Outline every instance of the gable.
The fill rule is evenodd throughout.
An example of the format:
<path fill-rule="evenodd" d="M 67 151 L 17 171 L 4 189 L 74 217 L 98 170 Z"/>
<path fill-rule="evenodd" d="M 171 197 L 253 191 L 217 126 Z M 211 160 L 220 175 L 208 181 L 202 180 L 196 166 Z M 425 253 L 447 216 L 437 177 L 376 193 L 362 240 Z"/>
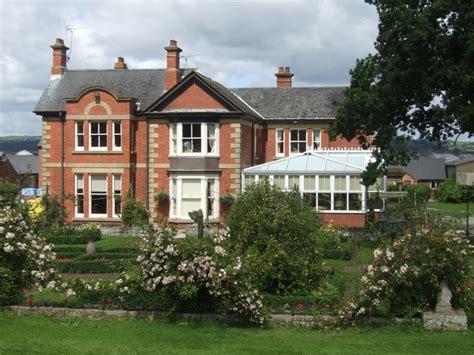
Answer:
<path fill-rule="evenodd" d="M 213 93 L 208 90 L 206 90 L 196 82 L 191 84 L 180 92 L 175 94 L 177 95 L 160 110 L 163 112 L 174 112 L 195 110 L 204 111 L 219 111 L 226 112 L 230 111 L 230 107 L 223 104 Z"/>

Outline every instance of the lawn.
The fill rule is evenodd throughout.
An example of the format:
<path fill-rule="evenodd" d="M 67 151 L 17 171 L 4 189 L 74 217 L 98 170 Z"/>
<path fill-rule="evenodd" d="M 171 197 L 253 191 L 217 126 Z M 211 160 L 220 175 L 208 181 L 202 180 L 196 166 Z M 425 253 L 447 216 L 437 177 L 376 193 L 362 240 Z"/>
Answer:
<path fill-rule="evenodd" d="M 444 214 L 453 216 L 466 217 L 467 207 L 466 203 L 447 203 L 435 201 L 436 202 L 428 202 L 426 207 L 430 210 L 436 210 L 441 212 Z M 474 217 L 474 203 L 470 202 L 469 207 L 469 215 Z"/>
<path fill-rule="evenodd" d="M 17 316 L 10 313 L 0 313 L 0 353 L 88 353 L 111 354 L 121 353 L 128 354 L 159 353 L 255 354 L 270 353 L 286 354 L 293 353 L 339 353 L 358 354 L 474 354 L 474 330 L 464 333 L 423 331 L 420 326 L 413 325 L 374 327 L 360 327 L 348 329 L 320 331 L 298 328 L 282 328 L 260 329 L 250 327 L 246 328 L 210 323 L 198 323 L 131 320 L 95 320 L 79 318 L 51 318 L 44 316 Z"/>

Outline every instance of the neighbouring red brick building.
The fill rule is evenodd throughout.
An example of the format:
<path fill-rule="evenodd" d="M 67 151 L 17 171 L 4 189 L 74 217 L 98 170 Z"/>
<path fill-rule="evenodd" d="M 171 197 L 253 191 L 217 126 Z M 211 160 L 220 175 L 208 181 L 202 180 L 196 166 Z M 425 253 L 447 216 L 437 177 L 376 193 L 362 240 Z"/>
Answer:
<path fill-rule="evenodd" d="M 40 187 L 60 196 L 75 197 L 64 199 L 71 222 L 85 222 L 118 223 L 124 197 L 132 193 L 150 209 L 153 218 L 160 215 L 179 226 L 190 222 L 188 211 L 202 209 L 211 222 L 222 220 L 222 210 L 218 198 L 226 193 L 237 194 L 242 190 L 242 170 L 278 159 L 331 149 L 358 149 L 358 142 L 349 142 L 338 137 L 331 139 L 328 134 L 328 127 L 334 119 L 337 104 L 343 97 L 343 87 L 292 87 L 292 74 L 288 67 L 280 67 L 276 75 L 276 87 L 229 89 L 196 70 L 180 68 L 180 49 L 173 39 L 165 49 L 167 54 L 167 67 L 163 69 L 128 69 L 124 59 L 119 57 L 112 70 L 69 70 L 66 66 L 67 48 L 61 38 L 52 45 L 53 61 L 49 86 L 44 91 L 34 111 L 43 119 L 40 155 Z M 360 203 L 351 210 L 350 197 L 347 193 L 345 206 L 346 210 L 337 209 L 334 201 L 325 205 L 326 217 L 342 225 L 361 226 L 365 220 L 365 203 Z M 343 169 L 337 174 L 344 174 L 344 182 L 335 179 L 332 172 L 327 187 L 336 190 L 342 183 L 350 191 L 351 177 Z M 155 196 L 163 190 L 170 196 L 168 201 L 156 201 Z M 363 191 L 356 185 L 354 193 L 360 193 L 360 202 L 364 202 Z"/>

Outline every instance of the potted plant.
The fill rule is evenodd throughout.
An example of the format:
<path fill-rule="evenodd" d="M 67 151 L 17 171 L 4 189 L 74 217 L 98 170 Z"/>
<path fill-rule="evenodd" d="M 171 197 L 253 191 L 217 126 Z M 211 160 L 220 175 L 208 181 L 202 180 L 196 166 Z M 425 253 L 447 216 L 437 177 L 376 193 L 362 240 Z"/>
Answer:
<path fill-rule="evenodd" d="M 221 204 L 225 209 L 230 208 L 235 201 L 235 197 L 229 193 L 227 191 L 225 194 L 220 197 L 220 199 L 219 199 Z"/>
<path fill-rule="evenodd" d="M 165 192 L 162 188 L 159 193 L 155 194 L 154 199 L 158 202 L 165 202 L 169 201 L 169 196 L 166 191 Z"/>

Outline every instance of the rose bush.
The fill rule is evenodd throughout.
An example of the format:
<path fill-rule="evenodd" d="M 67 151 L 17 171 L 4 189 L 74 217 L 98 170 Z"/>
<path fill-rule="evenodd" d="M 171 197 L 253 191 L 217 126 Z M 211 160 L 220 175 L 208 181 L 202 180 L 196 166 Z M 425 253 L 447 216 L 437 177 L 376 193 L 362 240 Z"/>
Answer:
<path fill-rule="evenodd" d="M 442 281 L 446 280 L 453 294 L 452 307 L 462 307 L 469 302 L 470 285 L 468 256 L 472 251 L 468 240 L 457 235 L 452 225 L 448 223 L 443 223 L 433 228 L 429 225 L 419 229 L 415 238 L 410 234 L 406 234 L 394 242 L 392 246 L 376 249 L 372 265 L 368 266 L 367 271 L 361 280 L 361 288 L 357 300 L 349 305 L 341 315 L 341 319 L 347 323 L 353 322 L 358 316 L 371 314 L 377 307 L 384 306 L 391 316 L 408 317 L 418 315 L 423 311 L 434 308 Z"/>
<path fill-rule="evenodd" d="M 49 265 L 55 258 L 55 254 L 52 250 L 52 245 L 48 244 L 44 238 L 39 237 L 32 232 L 24 215 L 27 216 L 26 209 L 22 202 L 17 202 L 0 206 L 0 304 L 13 304 L 19 302 L 25 289 L 29 288 L 34 285 L 40 288 L 45 287 L 52 288 L 56 288 L 56 276 L 55 269 Z"/>
<path fill-rule="evenodd" d="M 164 292 L 169 300 L 174 300 L 171 311 L 214 311 L 226 314 L 237 314 L 251 322 L 260 324 L 264 321 L 262 301 L 258 291 L 246 281 L 242 272 L 242 264 L 239 257 L 231 257 L 227 249 L 228 241 L 228 231 L 222 228 L 217 235 L 200 238 L 189 237 L 185 239 L 175 239 L 173 233 L 166 230 L 158 234 L 148 234 L 142 237 L 141 254 L 138 259 L 141 263 L 144 288 L 150 292 Z M 125 288 L 126 280 L 120 279 L 119 283 L 123 294 L 128 294 L 134 291 L 132 287 Z"/>

